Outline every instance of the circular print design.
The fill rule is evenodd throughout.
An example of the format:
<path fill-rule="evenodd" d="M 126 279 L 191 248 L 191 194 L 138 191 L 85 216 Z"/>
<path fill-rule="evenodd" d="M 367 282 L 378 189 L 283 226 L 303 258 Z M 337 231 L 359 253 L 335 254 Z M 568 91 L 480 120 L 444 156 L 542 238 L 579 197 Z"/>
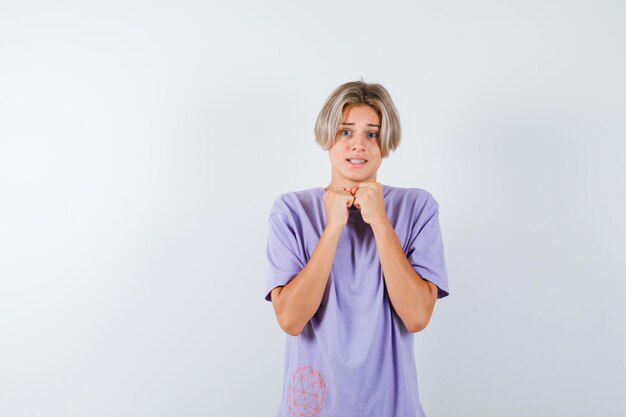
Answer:
<path fill-rule="evenodd" d="M 289 395 L 288 402 L 291 415 L 297 417 L 313 417 L 317 415 L 321 412 L 326 390 L 326 386 L 319 372 L 313 366 L 305 366 L 297 369 L 292 376 L 292 380 Z"/>

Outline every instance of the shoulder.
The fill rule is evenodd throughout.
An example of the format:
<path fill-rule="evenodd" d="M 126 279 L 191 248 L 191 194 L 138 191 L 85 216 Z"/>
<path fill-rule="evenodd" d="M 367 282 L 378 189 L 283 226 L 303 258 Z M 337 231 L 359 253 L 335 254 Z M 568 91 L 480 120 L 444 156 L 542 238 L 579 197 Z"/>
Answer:
<path fill-rule="evenodd" d="M 315 204 L 323 193 L 323 188 L 311 188 L 303 190 L 285 192 L 278 195 L 274 200 L 270 208 L 270 215 L 274 214 L 293 215 Z"/>
<path fill-rule="evenodd" d="M 425 189 L 414 187 L 410 188 L 385 185 L 389 190 L 385 198 L 397 204 L 411 206 L 420 211 L 424 209 L 431 210 L 437 210 L 439 207 L 438 201 L 434 197 L 432 193 Z"/>

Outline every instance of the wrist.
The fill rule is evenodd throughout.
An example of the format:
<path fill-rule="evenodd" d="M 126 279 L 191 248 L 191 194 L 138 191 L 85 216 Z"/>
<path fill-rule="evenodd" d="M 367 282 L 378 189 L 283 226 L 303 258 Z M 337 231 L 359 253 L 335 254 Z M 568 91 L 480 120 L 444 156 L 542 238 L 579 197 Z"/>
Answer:
<path fill-rule="evenodd" d="M 335 235 L 340 235 L 345 225 L 337 224 L 332 224 L 328 223 L 325 227 L 323 232 L 324 234 Z"/>
<path fill-rule="evenodd" d="M 383 232 L 390 229 L 393 230 L 393 225 L 392 227 L 391 223 L 387 217 L 385 215 L 385 218 L 381 219 L 382 220 L 376 222 L 372 222 L 370 225 L 372 229 L 375 234 L 378 233 Z"/>

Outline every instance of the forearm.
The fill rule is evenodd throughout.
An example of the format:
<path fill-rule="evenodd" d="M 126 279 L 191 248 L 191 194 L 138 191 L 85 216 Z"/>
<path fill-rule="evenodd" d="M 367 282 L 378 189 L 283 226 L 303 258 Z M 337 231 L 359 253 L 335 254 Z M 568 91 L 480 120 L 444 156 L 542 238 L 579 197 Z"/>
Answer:
<path fill-rule="evenodd" d="M 299 334 L 306 324 L 316 312 L 320 306 L 334 260 L 339 239 L 341 229 L 327 227 L 322 234 L 318 243 L 306 266 L 286 285 L 277 293 L 277 300 L 274 304 L 279 324 L 288 334 L 295 335 Z"/>
<path fill-rule="evenodd" d="M 412 267 L 403 250 L 396 234 L 388 219 L 380 224 L 372 225 L 387 290 L 392 306 L 409 331 L 416 332 L 424 328 L 429 321 L 433 311 L 435 298 L 429 285 Z"/>

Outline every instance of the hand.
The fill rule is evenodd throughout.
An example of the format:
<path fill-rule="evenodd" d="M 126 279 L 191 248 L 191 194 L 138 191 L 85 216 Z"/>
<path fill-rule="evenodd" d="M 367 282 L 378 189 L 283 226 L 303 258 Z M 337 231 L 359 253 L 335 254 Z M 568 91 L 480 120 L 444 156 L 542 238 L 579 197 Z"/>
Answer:
<path fill-rule="evenodd" d="M 388 221 L 384 203 L 383 188 L 381 183 L 376 182 L 374 183 L 360 183 L 358 189 L 354 195 L 354 206 L 361 209 L 361 215 L 364 221 L 372 226 Z"/>
<path fill-rule="evenodd" d="M 337 188 L 332 190 L 327 190 L 324 194 L 323 198 L 326 211 L 326 227 L 335 227 L 341 229 L 347 224 L 349 215 L 348 208 L 353 204 L 354 198 L 353 194 L 345 188 Z"/>

